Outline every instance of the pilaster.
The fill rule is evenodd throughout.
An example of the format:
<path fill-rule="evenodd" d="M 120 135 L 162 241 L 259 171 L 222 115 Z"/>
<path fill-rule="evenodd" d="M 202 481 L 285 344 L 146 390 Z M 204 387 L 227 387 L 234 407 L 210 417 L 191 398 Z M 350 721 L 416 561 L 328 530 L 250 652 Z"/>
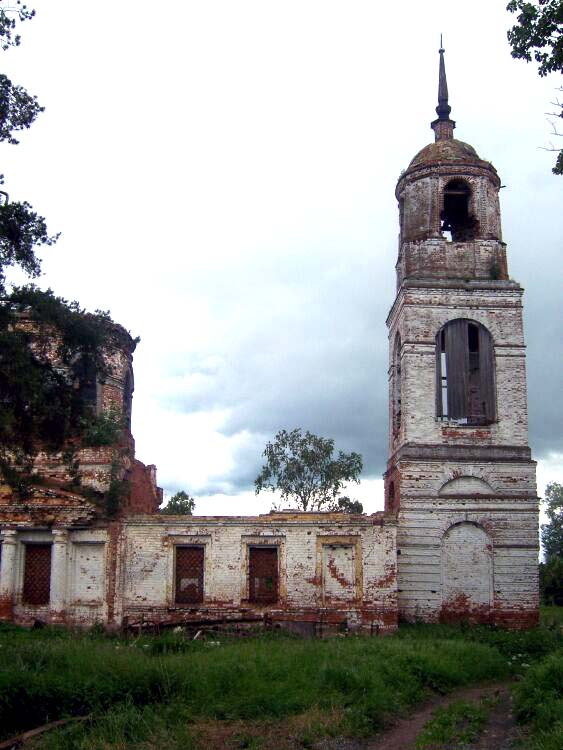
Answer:
<path fill-rule="evenodd" d="M 0 620 L 11 621 L 13 618 L 13 611 L 15 587 L 16 559 L 17 533 L 15 529 L 4 528 L 1 533 L 2 537 L 2 552 L 0 568 Z"/>
<path fill-rule="evenodd" d="M 49 618 L 51 622 L 63 622 L 67 600 L 67 569 L 68 529 L 53 529 L 53 547 L 51 567 L 50 613 Z"/>

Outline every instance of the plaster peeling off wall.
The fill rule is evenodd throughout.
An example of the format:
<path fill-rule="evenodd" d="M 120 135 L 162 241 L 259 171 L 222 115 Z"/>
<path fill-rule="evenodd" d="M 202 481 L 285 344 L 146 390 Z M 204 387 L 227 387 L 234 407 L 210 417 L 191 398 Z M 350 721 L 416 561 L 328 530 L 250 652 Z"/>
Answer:
<path fill-rule="evenodd" d="M 354 545 L 323 545 L 323 597 L 326 602 L 349 602 L 354 601 L 356 588 L 356 573 L 355 550 Z"/>

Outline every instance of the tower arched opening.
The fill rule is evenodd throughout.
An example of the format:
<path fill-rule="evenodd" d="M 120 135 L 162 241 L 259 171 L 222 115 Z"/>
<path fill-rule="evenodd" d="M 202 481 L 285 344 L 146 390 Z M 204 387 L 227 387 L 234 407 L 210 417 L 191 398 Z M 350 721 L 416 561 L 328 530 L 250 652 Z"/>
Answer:
<path fill-rule="evenodd" d="M 495 420 L 496 410 L 494 367 L 494 347 L 491 334 L 485 327 L 474 321 L 463 319 L 455 319 L 443 326 L 437 334 L 436 343 L 436 413 L 438 418 L 455 421 L 461 424 L 476 425 L 489 424 Z"/>

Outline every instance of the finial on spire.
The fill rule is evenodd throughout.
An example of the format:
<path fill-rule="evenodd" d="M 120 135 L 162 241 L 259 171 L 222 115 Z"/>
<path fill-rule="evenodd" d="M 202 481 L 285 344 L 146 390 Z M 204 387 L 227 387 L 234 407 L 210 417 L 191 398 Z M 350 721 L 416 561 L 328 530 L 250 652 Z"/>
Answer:
<path fill-rule="evenodd" d="M 436 111 L 440 120 L 449 119 L 451 108 L 448 103 L 448 92 L 444 58 L 444 53 L 445 51 L 442 45 L 442 35 L 440 35 L 440 46 L 439 53 L 440 57 L 439 70 L 438 105 Z"/>
<path fill-rule="evenodd" d="M 448 101 L 448 91 L 445 67 L 444 56 L 445 51 L 443 47 L 442 34 L 440 34 L 440 46 L 439 53 L 440 57 L 439 70 L 438 103 L 436 110 L 438 117 L 431 125 L 435 133 L 435 140 L 448 140 L 453 138 L 453 130 L 455 127 L 455 122 L 451 120 L 449 116 L 451 111 Z"/>

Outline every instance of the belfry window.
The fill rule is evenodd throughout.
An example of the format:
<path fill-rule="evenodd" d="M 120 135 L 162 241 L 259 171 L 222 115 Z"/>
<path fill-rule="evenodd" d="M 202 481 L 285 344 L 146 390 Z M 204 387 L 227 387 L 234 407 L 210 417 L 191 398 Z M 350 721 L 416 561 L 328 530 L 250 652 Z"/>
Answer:
<path fill-rule="evenodd" d="M 477 425 L 491 423 L 495 418 L 494 356 L 492 338 L 486 328 L 475 322 L 463 319 L 456 319 L 445 325 L 438 333 L 436 344 L 436 413 L 439 418 L 455 421 L 461 424 Z"/>
<path fill-rule="evenodd" d="M 441 230 L 443 234 L 450 235 L 453 242 L 473 240 L 477 233 L 477 223 L 470 213 L 470 201 L 471 191 L 469 185 L 463 180 L 456 179 L 448 182 L 444 190 L 443 209 L 441 215 Z"/>

